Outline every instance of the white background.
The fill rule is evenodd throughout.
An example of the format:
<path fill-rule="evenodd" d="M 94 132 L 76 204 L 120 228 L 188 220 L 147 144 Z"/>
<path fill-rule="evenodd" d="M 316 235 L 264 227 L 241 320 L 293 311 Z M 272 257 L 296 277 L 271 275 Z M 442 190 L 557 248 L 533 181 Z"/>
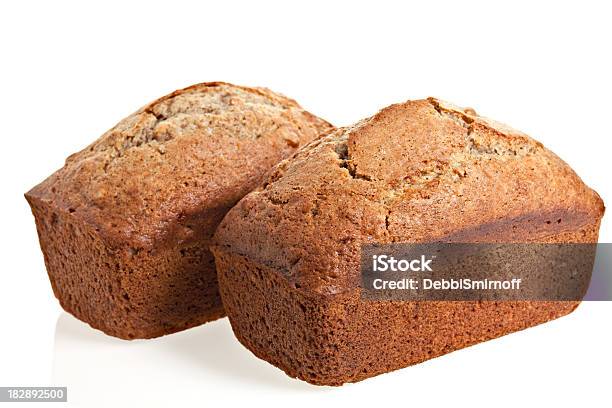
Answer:
<path fill-rule="evenodd" d="M 107 337 L 62 312 L 48 283 L 33 220 L 22 194 L 62 165 L 65 157 L 91 142 L 116 122 L 150 100 L 196 82 L 220 80 L 246 85 L 265 86 L 297 99 L 304 107 L 338 125 L 347 125 L 391 103 L 430 95 L 475 108 L 480 113 L 507 123 L 532 135 L 565 159 L 608 203 L 612 203 L 610 143 L 612 79 L 610 10 L 604 2 L 468 2 L 371 3 L 311 0 L 303 2 L 145 2 L 141 3 L 32 1 L 1 2 L 0 11 L 0 103 L 2 151 L 0 174 L 2 178 L 0 285 L 0 386 L 67 385 L 72 403 L 81 406 L 155 406 L 177 401 L 181 406 L 196 405 L 334 406 L 397 403 L 413 405 L 506 406 L 608 406 L 612 302 L 583 304 L 574 314 L 551 323 L 476 346 L 418 365 L 341 388 L 317 387 L 286 377 L 282 372 L 249 354 L 233 337 L 226 319 L 158 340 L 126 342 Z M 611 242 L 609 213 L 602 226 L 600 241 Z"/>

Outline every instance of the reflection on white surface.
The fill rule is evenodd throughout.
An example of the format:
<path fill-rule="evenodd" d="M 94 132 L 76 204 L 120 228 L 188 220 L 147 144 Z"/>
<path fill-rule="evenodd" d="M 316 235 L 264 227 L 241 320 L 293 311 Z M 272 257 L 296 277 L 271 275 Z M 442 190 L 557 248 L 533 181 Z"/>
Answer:
<path fill-rule="evenodd" d="M 211 407 L 217 405 L 224 407 L 267 407 L 386 406 L 408 405 L 421 406 L 450 406 L 489 407 L 492 400 L 501 407 L 532 406 L 536 403 L 545 406 L 600 406 L 609 399 L 609 376 L 601 375 L 610 365 L 610 353 L 605 352 L 612 339 L 601 323 L 609 320 L 612 302 L 585 302 L 568 317 L 458 351 L 417 365 L 342 387 L 317 387 L 288 377 L 280 370 L 254 356 L 235 339 L 226 318 L 186 331 L 157 339 L 131 342 L 110 337 L 63 313 L 57 323 L 52 384 L 68 387 L 69 406 L 114 408 L 119 407 Z M 591 389 L 590 393 L 578 393 L 575 389 Z M 578 377 L 567 373 L 582 372 Z"/>
<path fill-rule="evenodd" d="M 325 388 L 315 387 L 288 377 L 281 371 L 254 356 L 235 339 L 227 319 L 222 319 L 193 329 L 152 340 L 125 341 L 108 336 L 79 321 L 70 315 L 62 313 L 58 319 L 55 340 L 53 372 L 53 382 L 68 386 L 68 401 L 78 406 L 140 406 L 144 403 L 148 407 L 199 401 L 204 405 L 221 400 L 224 396 L 231 399 L 231 393 L 246 392 L 272 398 L 290 393 L 294 395 L 301 392 L 312 393 L 324 392 Z"/>

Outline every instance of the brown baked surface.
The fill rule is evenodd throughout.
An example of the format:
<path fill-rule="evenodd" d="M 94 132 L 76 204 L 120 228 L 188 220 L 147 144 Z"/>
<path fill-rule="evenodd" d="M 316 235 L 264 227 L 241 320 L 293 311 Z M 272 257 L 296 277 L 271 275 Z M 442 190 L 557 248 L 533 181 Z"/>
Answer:
<path fill-rule="evenodd" d="M 391 106 L 351 127 L 339 129 L 313 142 L 277 166 L 262 191 L 249 193 L 230 211 L 216 231 L 214 251 L 222 298 L 237 338 L 256 355 L 278 366 L 290 375 L 315 384 L 340 385 L 417 363 L 467 346 L 554 319 L 572 311 L 579 302 L 368 302 L 360 299 L 360 248 L 363 243 L 420 242 L 597 242 L 599 223 L 605 209 L 600 198 L 558 157 L 524 134 L 459 107 L 431 98 Z"/>
<path fill-rule="evenodd" d="M 35 217 L 46 265 L 54 292 L 64 309 L 94 327 L 121 338 L 146 338 L 159 336 L 197 325 L 224 316 L 217 286 L 214 263 L 208 244 L 216 227 L 226 213 L 237 201 L 261 182 L 264 175 L 273 165 L 332 126 L 305 111 L 294 101 L 263 88 L 249 88 L 216 82 L 199 84 L 174 92 L 151 103 L 123 120 L 85 149 L 68 157 L 65 166 L 25 194 Z"/>

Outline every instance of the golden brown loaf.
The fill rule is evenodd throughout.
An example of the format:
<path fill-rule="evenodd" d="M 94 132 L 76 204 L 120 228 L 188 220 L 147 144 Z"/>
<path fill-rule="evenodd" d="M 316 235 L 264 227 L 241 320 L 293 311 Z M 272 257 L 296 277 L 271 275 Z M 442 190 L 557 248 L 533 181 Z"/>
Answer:
<path fill-rule="evenodd" d="M 314 141 L 277 166 L 262 191 L 249 193 L 228 213 L 216 232 L 214 250 L 222 297 L 234 331 L 240 341 L 256 355 L 280 367 L 290 375 L 317 384 L 337 385 L 362 379 L 399 368 L 567 314 L 577 306 L 578 302 L 370 302 L 360 299 L 360 249 L 362 244 L 375 243 L 444 241 L 453 242 L 596 242 L 604 208 L 601 199 L 558 157 L 525 134 L 475 114 L 472 109 L 463 109 L 432 98 L 393 105 L 351 127 L 339 129 Z"/>
<path fill-rule="evenodd" d="M 213 259 L 207 247 L 214 230 L 225 214 L 239 199 L 260 183 L 265 172 L 297 148 L 331 127 L 328 123 L 303 110 L 296 102 L 265 89 L 240 87 L 224 83 L 203 83 L 174 92 L 148 105 L 126 118 L 85 149 L 68 157 L 65 166 L 26 194 L 35 217 L 48 272 L 55 294 L 68 312 L 109 334 L 124 338 L 142 338 L 153 337 L 184 329 L 223 316 L 223 311 L 218 292 Z"/>

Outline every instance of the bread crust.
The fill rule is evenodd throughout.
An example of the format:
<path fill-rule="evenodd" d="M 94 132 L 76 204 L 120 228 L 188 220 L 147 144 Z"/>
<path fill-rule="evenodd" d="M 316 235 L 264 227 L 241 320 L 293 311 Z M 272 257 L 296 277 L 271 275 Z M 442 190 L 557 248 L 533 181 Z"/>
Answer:
<path fill-rule="evenodd" d="M 361 243 L 420 242 L 431 241 L 457 233 L 515 221 L 524 227 L 515 229 L 513 240 L 549 236 L 565 231 L 572 231 L 602 217 L 604 208 L 601 198 L 581 180 L 569 166 L 539 143 L 522 133 L 434 99 L 428 99 L 393 105 L 351 127 L 339 129 L 305 146 L 290 159 L 279 163 L 265 184 L 265 189 L 246 195 L 228 215 L 217 231 L 217 241 L 233 251 L 282 271 L 291 282 L 303 289 L 325 294 L 348 290 L 359 284 L 358 254 Z"/>
<path fill-rule="evenodd" d="M 194 85 L 174 92 L 145 106 L 123 120 L 84 149 L 68 157 L 65 166 L 25 194 L 36 220 L 42 250 L 55 295 L 68 312 L 111 335 L 124 338 L 145 338 L 158 336 L 189 327 L 223 316 L 223 310 L 217 288 L 213 257 L 207 249 L 213 232 L 227 211 L 244 195 L 260 184 L 265 174 L 274 164 L 291 154 L 300 146 L 332 128 L 330 124 L 303 110 L 295 101 L 263 88 L 249 88 L 221 82 L 211 82 Z"/>
<path fill-rule="evenodd" d="M 393 105 L 351 127 L 340 129 L 307 145 L 289 159 L 278 164 L 262 190 L 246 195 L 227 215 L 216 232 L 214 250 L 222 295 L 235 335 L 256 355 L 280 367 L 289 374 L 315 384 L 339 385 L 413 364 L 472 344 L 515 331 L 567 314 L 577 306 L 578 302 L 474 302 L 386 304 L 360 300 L 360 245 L 371 243 L 418 242 L 597 242 L 599 223 L 605 209 L 599 195 L 585 185 L 567 164 L 532 138 L 509 127 L 435 98 Z"/>

